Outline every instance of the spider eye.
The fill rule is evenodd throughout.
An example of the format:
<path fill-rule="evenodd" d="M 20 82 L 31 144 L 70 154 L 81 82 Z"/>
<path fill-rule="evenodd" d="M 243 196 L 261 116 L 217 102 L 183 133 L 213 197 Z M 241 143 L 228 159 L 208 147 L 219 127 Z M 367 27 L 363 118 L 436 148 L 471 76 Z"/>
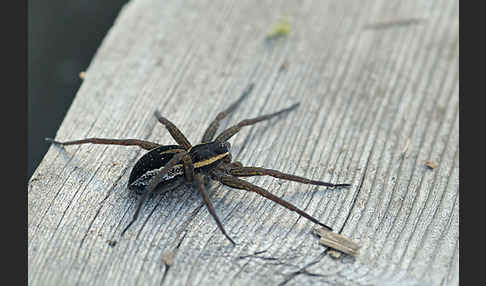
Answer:
<path fill-rule="evenodd" d="M 229 150 L 231 146 L 229 142 L 225 141 L 226 142 L 221 142 L 220 144 L 220 148 L 224 150 L 225 151 L 229 151 Z"/>

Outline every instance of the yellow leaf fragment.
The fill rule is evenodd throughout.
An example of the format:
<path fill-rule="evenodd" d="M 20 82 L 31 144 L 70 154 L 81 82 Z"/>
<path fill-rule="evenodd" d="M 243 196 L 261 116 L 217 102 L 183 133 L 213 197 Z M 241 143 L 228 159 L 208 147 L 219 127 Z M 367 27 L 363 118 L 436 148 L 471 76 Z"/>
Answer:
<path fill-rule="evenodd" d="M 271 39 L 279 37 L 286 36 L 290 33 L 290 25 L 286 19 L 280 19 L 274 27 L 272 31 L 266 36 L 267 39 Z"/>

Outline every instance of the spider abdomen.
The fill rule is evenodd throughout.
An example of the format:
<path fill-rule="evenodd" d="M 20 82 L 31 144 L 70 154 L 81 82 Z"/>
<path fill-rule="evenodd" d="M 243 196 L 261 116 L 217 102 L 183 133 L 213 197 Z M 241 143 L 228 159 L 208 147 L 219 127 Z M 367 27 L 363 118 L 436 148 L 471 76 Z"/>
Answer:
<path fill-rule="evenodd" d="M 142 192 L 149 182 L 152 177 L 156 174 L 159 169 L 164 167 L 171 158 L 178 152 L 184 150 L 182 146 L 174 145 L 168 145 L 155 148 L 151 150 L 139 159 L 132 169 L 128 182 L 128 188 L 138 192 Z M 182 165 L 178 164 L 172 168 L 164 177 L 162 183 L 164 183 L 181 175 L 184 173 Z"/>
<path fill-rule="evenodd" d="M 176 153 L 184 151 L 184 147 L 177 145 L 167 145 L 154 148 L 139 159 L 133 168 L 130 175 L 128 183 L 128 188 L 136 191 L 141 194 L 149 184 L 152 177 L 158 173 L 171 159 Z M 192 147 L 188 153 L 191 158 L 195 172 L 205 172 L 215 167 L 221 163 L 223 159 L 229 155 L 228 143 L 211 142 L 197 145 Z M 171 180 L 184 175 L 184 169 L 183 162 L 181 161 L 175 165 L 163 176 L 160 184 L 167 183 Z"/>

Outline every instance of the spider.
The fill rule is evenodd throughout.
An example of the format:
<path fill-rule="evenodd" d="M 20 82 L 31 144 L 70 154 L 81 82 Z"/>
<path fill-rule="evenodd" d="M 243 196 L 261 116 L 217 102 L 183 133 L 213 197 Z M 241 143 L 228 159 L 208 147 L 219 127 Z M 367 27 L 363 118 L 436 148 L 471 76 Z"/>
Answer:
<path fill-rule="evenodd" d="M 235 245 L 233 239 L 228 235 L 218 217 L 205 189 L 206 183 L 211 179 L 233 188 L 254 192 L 290 210 L 295 212 L 309 220 L 332 231 L 332 228 L 324 224 L 301 209 L 260 187 L 243 180 L 237 177 L 266 176 L 307 184 L 331 187 L 349 187 L 351 184 L 336 184 L 313 180 L 260 167 L 246 166 L 239 162 L 233 162 L 228 140 L 246 126 L 270 119 L 279 115 L 293 110 L 298 107 L 298 103 L 276 112 L 250 119 L 246 119 L 226 129 L 214 138 L 221 120 L 237 108 L 238 106 L 253 90 L 254 84 L 250 84 L 243 92 L 241 96 L 225 110 L 219 113 L 206 130 L 200 144 L 193 146 L 178 128 L 170 121 L 161 115 L 157 109 L 154 114 L 160 123 L 164 125 L 178 145 L 161 145 L 147 141 L 135 139 L 121 139 L 89 138 L 78 140 L 61 142 L 48 138 L 44 139 L 58 145 L 70 145 L 90 143 L 95 144 L 106 144 L 132 146 L 136 146 L 149 151 L 138 160 L 131 171 L 128 182 L 128 189 L 132 190 L 141 195 L 132 219 L 122 232 L 121 237 L 137 219 L 143 204 L 155 189 L 170 191 L 185 183 L 194 186 L 201 195 L 206 206 L 221 231 L 230 242 Z"/>

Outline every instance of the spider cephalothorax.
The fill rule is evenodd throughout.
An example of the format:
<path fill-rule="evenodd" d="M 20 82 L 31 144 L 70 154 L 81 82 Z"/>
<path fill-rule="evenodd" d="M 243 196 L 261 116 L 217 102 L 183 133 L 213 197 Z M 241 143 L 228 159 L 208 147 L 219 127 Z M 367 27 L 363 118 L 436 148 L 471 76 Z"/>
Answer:
<path fill-rule="evenodd" d="M 172 189 L 184 183 L 194 185 L 200 193 L 208 210 L 215 220 L 222 233 L 234 244 L 234 242 L 226 232 L 218 217 L 208 196 L 205 189 L 204 179 L 209 178 L 233 188 L 254 192 L 273 201 L 321 226 L 332 229 L 297 207 L 265 190 L 237 177 L 262 176 L 267 175 L 273 177 L 302 183 L 332 187 L 346 187 L 350 184 L 335 184 L 309 179 L 259 167 L 245 167 L 239 162 L 232 162 L 230 151 L 230 143 L 227 141 L 243 127 L 267 120 L 285 112 L 295 109 L 298 104 L 271 114 L 241 121 L 237 124 L 226 129 L 214 138 L 220 122 L 224 118 L 237 107 L 240 103 L 253 89 L 253 83 L 243 93 L 241 97 L 224 111 L 219 113 L 206 130 L 200 144 L 192 146 L 180 130 L 171 122 L 155 111 L 155 116 L 168 130 L 178 145 L 160 145 L 156 143 L 134 139 L 117 139 L 89 138 L 80 140 L 61 142 L 47 138 L 45 139 L 59 145 L 69 145 L 89 143 L 98 144 L 128 145 L 137 146 L 150 151 L 140 158 L 132 169 L 128 182 L 128 188 L 142 195 L 139 201 L 134 215 L 132 219 L 122 232 L 122 236 L 138 217 L 142 205 L 153 191 L 159 186 L 165 189 Z"/>

